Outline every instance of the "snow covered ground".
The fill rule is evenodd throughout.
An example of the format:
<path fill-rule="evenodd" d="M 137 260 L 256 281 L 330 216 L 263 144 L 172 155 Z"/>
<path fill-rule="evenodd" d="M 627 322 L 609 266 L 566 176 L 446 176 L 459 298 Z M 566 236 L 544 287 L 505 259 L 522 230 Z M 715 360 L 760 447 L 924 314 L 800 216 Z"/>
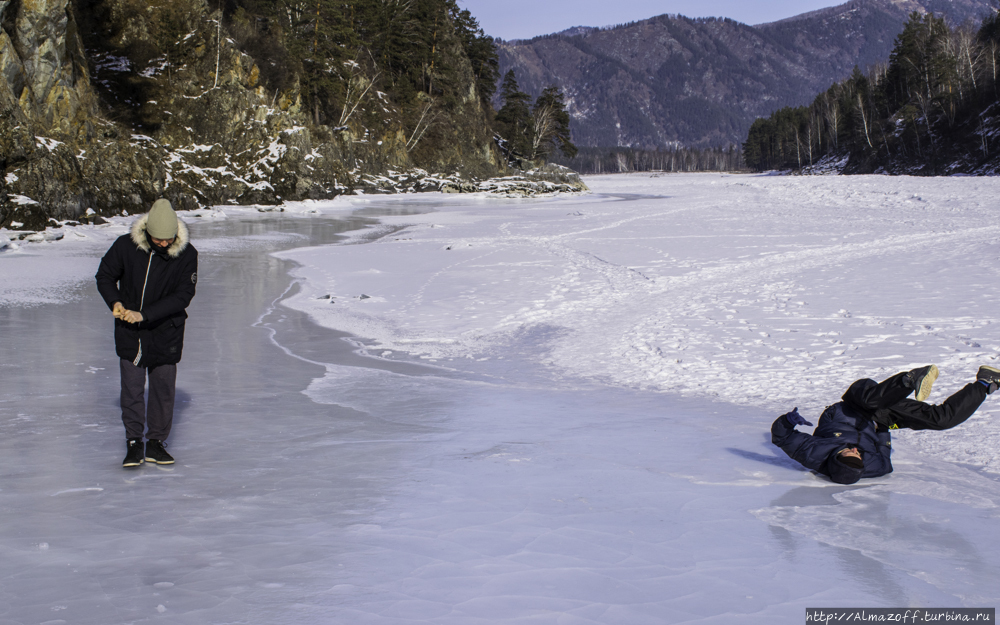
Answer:
<path fill-rule="evenodd" d="M 782 412 L 795 405 L 817 414 L 858 377 L 884 378 L 898 371 L 933 362 L 943 369 L 939 398 L 967 383 L 979 365 L 1000 361 L 1000 223 L 997 219 L 999 183 L 991 178 L 664 176 L 635 175 L 588 178 L 600 194 L 510 205 L 488 200 L 447 204 L 430 214 L 382 219 L 407 229 L 367 245 L 297 249 L 279 255 L 304 265 L 294 272 L 306 287 L 287 302 L 321 324 L 374 340 L 369 351 L 375 354 L 406 353 L 434 362 L 444 359 L 486 360 L 504 358 L 511 349 L 544 368 L 545 383 L 582 381 L 710 398 Z M 984 410 L 974 431 L 916 435 L 914 445 L 1000 472 L 1000 422 Z"/>
<path fill-rule="evenodd" d="M 1000 357 L 998 179 L 980 178 L 792 177 L 648 174 L 586 178 L 594 194 L 522 200 L 470 195 L 377 196 L 290 205 L 280 214 L 228 208 L 186 216 L 203 264 L 179 377 L 177 422 L 170 442 L 179 464 L 125 472 L 109 314 L 90 283 L 101 253 L 128 224 L 72 228 L 62 240 L 7 247 L 0 258 L 0 623 L 196 623 L 766 623 L 803 621 L 805 606 L 995 607 L 1000 596 L 1000 412 L 992 396 L 969 422 L 949 432 L 895 434 L 893 475 L 841 487 L 800 468 L 769 443 L 769 422 L 793 406 L 814 417 L 857 377 L 879 377 L 934 361 L 943 372 L 930 401 L 940 401 Z"/>

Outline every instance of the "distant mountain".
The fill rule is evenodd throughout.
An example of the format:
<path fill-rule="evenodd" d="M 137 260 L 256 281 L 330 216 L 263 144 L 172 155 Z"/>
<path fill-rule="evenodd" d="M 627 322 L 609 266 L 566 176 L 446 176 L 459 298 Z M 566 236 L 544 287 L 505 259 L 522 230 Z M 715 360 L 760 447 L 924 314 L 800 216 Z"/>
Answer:
<path fill-rule="evenodd" d="M 552 83 L 564 89 L 575 143 L 582 146 L 627 146 L 645 148 L 672 146 L 705 147 L 743 142 L 753 120 L 783 107 L 809 103 L 817 93 L 848 76 L 856 65 L 862 67 L 888 59 L 895 38 L 912 12 L 942 14 L 952 25 L 979 20 L 990 10 L 991 0 L 853 0 L 845 4 L 754 27 L 724 18 L 690 18 L 670 14 L 607 29 L 576 27 L 560 33 L 521 41 L 499 42 L 501 75 L 513 68 L 522 90 L 535 95 Z"/>
<path fill-rule="evenodd" d="M 588 34 L 601 29 L 595 27 L 579 26 L 575 26 L 556 33 L 555 34 L 568 37 Z"/>

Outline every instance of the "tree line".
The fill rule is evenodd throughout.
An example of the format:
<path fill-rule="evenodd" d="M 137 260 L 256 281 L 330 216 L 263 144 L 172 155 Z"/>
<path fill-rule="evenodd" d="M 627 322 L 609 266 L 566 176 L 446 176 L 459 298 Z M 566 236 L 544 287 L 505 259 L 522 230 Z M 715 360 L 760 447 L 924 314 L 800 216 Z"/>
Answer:
<path fill-rule="evenodd" d="M 998 114 L 1000 58 L 1000 15 L 995 11 L 977 27 L 969 24 L 951 28 L 943 18 L 913 13 L 897 38 L 888 62 L 871 65 L 865 73 L 856 67 L 852 75 L 817 96 L 810 106 L 786 107 L 754 122 L 743 145 L 744 160 L 751 170 L 801 169 L 829 156 L 848 157 L 848 172 L 898 172 L 943 173 L 960 158 L 970 170 L 996 156 L 996 131 L 989 126 Z"/>
<path fill-rule="evenodd" d="M 580 173 L 587 174 L 598 174 L 655 171 L 671 172 L 740 171 L 745 169 L 740 149 L 733 144 L 727 147 L 697 148 L 673 147 L 657 149 L 643 149 L 627 147 L 604 148 L 596 147 L 581 147 L 573 158 L 555 155 L 550 159 L 554 162 L 569 167 Z"/>

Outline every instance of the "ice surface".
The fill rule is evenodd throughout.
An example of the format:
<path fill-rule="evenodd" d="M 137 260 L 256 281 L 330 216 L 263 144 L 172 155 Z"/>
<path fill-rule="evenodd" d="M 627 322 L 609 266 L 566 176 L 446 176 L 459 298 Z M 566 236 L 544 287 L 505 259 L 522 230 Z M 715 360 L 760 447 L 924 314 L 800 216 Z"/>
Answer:
<path fill-rule="evenodd" d="M 666 623 L 797 622 L 808 606 L 995 606 L 1000 595 L 998 428 L 991 397 L 974 419 L 950 432 L 896 435 L 893 474 L 844 488 L 806 471 L 769 444 L 768 427 L 775 414 L 797 404 L 805 415 L 836 399 L 850 380 L 935 361 L 943 370 L 933 401 L 970 379 L 979 363 L 997 359 L 997 227 L 991 226 L 999 182 L 991 179 L 819 178 L 697 175 L 588 177 L 594 195 L 517 201 L 471 196 L 346 199 L 288 206 L 283 214 L 231 208 L 185 216 L 201 254 L 199 293 L 192 304 L 170 449 L 179 463 L 125 472 L 110 315 L 90 282 L 100 256 L 128 221 L 0 253 L 0 623 Z"/>
<path fill-rule="evenodd" d="M 18 243 L 0 232 L 0 272 L 0 305 L 32 306 L 61 303 L 82 296 L 81 289 L 96 271 L 95 250 L 102 246 L 108 246 L 127 229 L 123 222 L 99 227 L 87 226 L 65 229 L 73 232 L 61 240 L 35 243 Z M 98 260 L 104 250 L 98 253 Z"/>

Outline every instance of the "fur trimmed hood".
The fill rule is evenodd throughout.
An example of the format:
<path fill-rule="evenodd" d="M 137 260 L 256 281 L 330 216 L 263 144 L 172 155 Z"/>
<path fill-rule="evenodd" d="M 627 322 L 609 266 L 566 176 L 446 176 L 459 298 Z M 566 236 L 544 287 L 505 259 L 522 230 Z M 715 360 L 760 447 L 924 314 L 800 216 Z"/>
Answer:
<path fill-rule="evenodd" d="M 148 219 L 148 214 L 142 216 L 133 223 L 130 233 L 131 239 L 139 248 L 145 252 L 149 252 L 151 248 L 146 237 L 146 227 Z M 178 231 L 174 242 L 167 249 L 167 254 L 172 258 L 177 258 L 189 244 L 189 233 L 183 221 L 178 218 Z"/>

